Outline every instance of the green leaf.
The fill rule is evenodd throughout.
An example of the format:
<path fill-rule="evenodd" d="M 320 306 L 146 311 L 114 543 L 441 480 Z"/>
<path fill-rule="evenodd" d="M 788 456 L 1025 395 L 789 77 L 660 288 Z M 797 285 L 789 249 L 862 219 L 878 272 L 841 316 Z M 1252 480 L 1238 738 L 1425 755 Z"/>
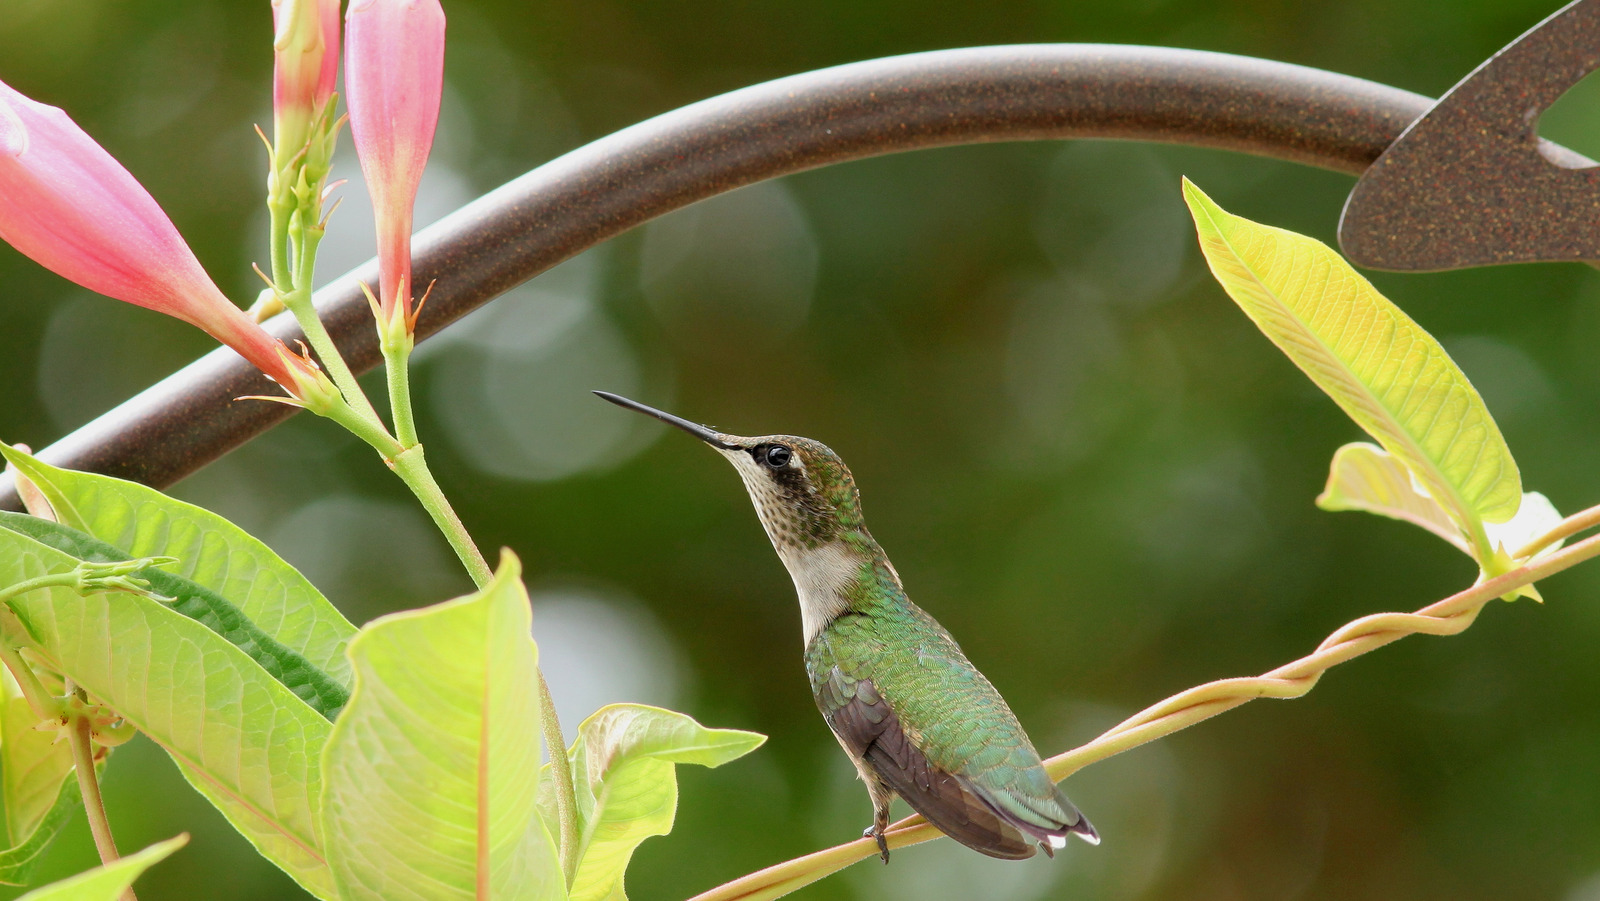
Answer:
<path fill-rule="evenodd" d="M 261 667 L 331 722 L 349 698 L 346 686 L 257 627 L 235 605 L 212 590 L 161 568 L 147 567 L 134 573 L 174 610 L 206 626 L 254 659 Z M 27 515 L 0 511 L 0 527 L 14 530 L 83 561 L 100 563 L 129 561 L 133 557 L 108 544 L 62 524 Z"/>
<path fill-rule="evenodd" d="M 423 609 L 385 616 L 363 627 L 348 649 L 355 677 L 355 690 L 324 751 L 324 829 L 330 861 L 342 900 L 561 899 L 566 897 L 556 849 L 535 808 L 539 771 L 540 712 L 536 694 L 536 649 L 530 634 L 531 613 L 516 557 L 507 552 L 493 581 L 478 593 Z"/>
<path fill-rule="evenodd" d="M 1334 511 L 1359 510 L 1414 524 L 1434 533 L 1471 557 L 1473 550 L 1461 529 L 1442 506 L 1430 496 L 1417 491 L 1409 470 L 1387 451 L 1364 441 L 1343 445 L 1334 455 L 1326 487 L 1315 504 L 1323 510 Z"/>
<path fill-rule="evenodd" d="M 1556 525 L 1563 518 L 1546 497 L 1538 492 L 1526 492 L 1515 516 L 1505 523 L 1485 524 L 1484 531 L 1491 553 L 1481 558 L 1446 510 L 1427 494 L 1418 490 L 1408 469 L 1399 460 L 1374 445 L 1359 442 L 1343 446 L 1335 453 L 1326 487 L 1315 503 L 1322 509 L 1332 511 L 1358 510 L 1416 524 L 1445 539 L 1477 562 L 1485 579 L 1505 572 L 1517 565 L 1510 555 Z M 1506 597 L 1507 601 L 1523 596 L 1540 599 L 1537 590 L 1531 585 L 1519 588 Z M 1542 556 L 1559 548 L 1562 542 L 1556 542 L 1534 556 Z"/>
<path fill-rule="evenodd" d="M 1319 241 L 1228 214 L 1186 179 L 1183 190 L 1198 230 L 1201 248 L 1216 278 L 1257 326 L 1354 420 L 1415 475 L 1416 479 L 1470 538 L 1480 560 L 1492 554 L 1482 523 L 1509 521 L 1523 498 L 1517 467 L 1482 399 L 1436 340 L 1379 293 L 1335 252 Z"/>
<path fill-rule="evenodd" d="M 189 838 L 186 833 L 150 846 L 137 853 L 126 856 L 114 862 L 40 888 L 23 895 L 18 901 L 115 901 L 145 870 L 188 843 Z"/>
<path fill-rule="evenodd" d="M 637 846 L 649 836 L 668 834 L 673 826 L 677 801 L 676 763 L 715 767 L 756 750 L 767 738 L 761 734 L 737 730 L 705 728 L 687 715 L 646 705 L 620 704 L 602 708 L 582 723 L 576 740 L 569 751 L 578 810 L 580 845 L 578 865 L 571 887 L 571 900 L 625 899 L 623 874 Z M 541 784 L 539 802 L 541 813 L 548 825 L 558 822 L 554 789 L 547 779 Z"/>
<path fill-rule="evenodd" d="M 34 823 L 32 829 L 0 854 L 0 883 L 19 886 L 27 884 L 48 846 L 81 807 L 81 795 L 75 779 L 69 778 L 59 785 L 50 805 Z"/>
<path fill-rule="evenodd" d="M 320 758 L 332 725 L 240 650 L 203 625 L 140 593 L 79 593 L 63 587 L 30 591 L 9 601 L 45 665 L 80 684 L 96 701 L 112 708 L 169 752 L 191 784 L 212 802 L 259 851 L 315 895 L 333 898 L 332 882 L 321 849 L 319 813 Z M 0 586 L 70 570 L 78 563 L 69 555 L 13 531 L 0 528 Z"/>
<path fill-rule="evenodd" d="M 233 601 L 257 627 L 345 685 L 349 682 L 348 664 L 342 650 L 356 630 L 301 574 L 256 539 L 218 515 L 133 482 L 53 467 L 12 447 L 0 443 L 0 454 L 41 489 L 63 523 L 108 543 L 134 557 L 173 556 L 181 561 L 175 572 Z"/>
<path fill-rule="evenodd" d="M 74 764 L 69 743 L 57 741 L 57 732 L 35 729 L 41 720 L 30 708 L 9 671 L 0 667 L 0 764 L 0 791 L 3 795 L 7 846 L 0 854 L 0 882 L 13 885 L 26 885 L 41 854 L 81 802 L 73 776 Z"/>

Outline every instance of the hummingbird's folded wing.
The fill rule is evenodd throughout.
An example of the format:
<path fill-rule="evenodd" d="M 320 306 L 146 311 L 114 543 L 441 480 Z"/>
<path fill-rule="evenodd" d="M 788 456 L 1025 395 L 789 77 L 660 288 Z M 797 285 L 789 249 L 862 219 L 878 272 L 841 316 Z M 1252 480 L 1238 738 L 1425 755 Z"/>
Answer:
<path fill-rule="evenodd" d="M 962 777 L 939 769 L 919 750 L 901 726 L 899 718 L 870 679 L 851 680 L 837 666 L 828 674 L 826 690 L 818 693 L 818 701 L 831 728 L 851 753 L 863 759 L 878 777 L 938 829 L 967 846 L 988 855 L 1005 859 L 1024 859 L 1036 853 L 1034 843 L 1006 820 Z"/>

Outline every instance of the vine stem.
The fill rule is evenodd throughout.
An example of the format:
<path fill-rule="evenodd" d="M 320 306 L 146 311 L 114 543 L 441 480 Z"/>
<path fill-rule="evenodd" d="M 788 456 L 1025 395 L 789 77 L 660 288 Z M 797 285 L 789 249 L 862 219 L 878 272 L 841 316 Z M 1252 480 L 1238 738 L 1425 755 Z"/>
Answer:
<path fill-rule="evenodd" d="M 1473 586 L 1412 613 L 1381 613 L 1359 618 L 1331 634 L 1313 653 L 1256 677 L 1222 679 L 1184 691 L 1141 711 L 1086 744 L 1044 761 L 1048 772 L 1057 782 L 1089 765 L 1176 732 L 1258 698 L 1295 699 L 1309 693 L 1325 670 L 1412 634 L 1455 635 L 1470 626 L 1484 606 L 1496 598 L 1600 554 L 1600 535 L 1595 535 Z M 879 852 L 874 840 L 865 838 L 829 848 L 758 871 L 693 897 L 690 901 L 763 901 L 778 898 Z M 885 836 L 892 849 L 932 840 L 943 833 L 915 814 L 892 825 Z M 1591 508 L 1571 517 L 1524 550 L 1536 551 L 1559 539 L 1600 523 L 1600 507 Z"/>
<path fill-rule="evenodd" d="M 0 638 L 0 660 L 12 674 L 30 708 L 31 712 L 42 720 L 56 719 L 63 711 L 62 703 L 53 697 L 40 681 L 32 668 L 27 665 L 16 648 L 10 645 L 4 638 Z M 76 570 L 63 573 L 48 574 L 20 582 L 0 591 L 0 604 L 9 604 L 12 598 L 34 590 L 53 587 L 74 587 L 79 580 Z"/>
<path fill-rule="evenodd" d="M 402 344 L 394 344 L 386 340 L 381 346 L 386 362 L 386 371 L 391 407 L 391 415 L 395 425 L 395 436 L 401 445 L 408 448 L 417 445 L 418 441 L 412 404 L 409 377 L 410 334 L 407 334 Z"/>
<path fill-rule="evenodd" d="M 425 459 L 423 445 L 415 444 L 391 458 L 389 462 L 395 472 L 410 489 L 434 521 L 459 558 L 477 587 L 482 588 L 493 579 L 493 571 L 432 475 Z"/>
<path fill-rule="evenodd" d="M 543 735 L 552 769 L 552 775 L 557 781 L 557 785 L 573 786 L 571 765 L 551 694 L 541 669 L 538 673 L 538 690 L 541 706 Z M 577 816 L 573 791 L 558 791 L 556 796 L 560 834 L 560 861 L 566 884 L 569 890 L 575 877 L 579 856 Z"/>
<path fill-rule="evenodd" d="M 331 379 L 359 415 L 382 429 L 381 420 L 317 313 L 311 296 L 316 252 L 322 236 L 322 228 L 318 226 L 302 226 L 302 244 L 291 290 L 285 292 L 278 286 L 282 303 L 292 313 Z"/>
<path fill-rule="evenodd" d="M 87 817 L 96 848 L 103 865 L 109 865 L 120 858 L 114 840 L 96 775 L 90 717 L 81 709 L 67 713 L 70 719 L 68 734 L 75 766 L 75 770 Z M 87 697 L 68 679 L 67 693 L 86 703 Z M 134 891 L 130 886 L 120 896 L 121 901 L 137 901 Z"/>
<path fill-rule="evenodd" d="M 1600 504 L 1583 510 L 1564 519 L 1549 530 L 1513 553 L 1513 559 L 1528 559 L 1546 548 L 1575 534 L 1600 524 Z"/>

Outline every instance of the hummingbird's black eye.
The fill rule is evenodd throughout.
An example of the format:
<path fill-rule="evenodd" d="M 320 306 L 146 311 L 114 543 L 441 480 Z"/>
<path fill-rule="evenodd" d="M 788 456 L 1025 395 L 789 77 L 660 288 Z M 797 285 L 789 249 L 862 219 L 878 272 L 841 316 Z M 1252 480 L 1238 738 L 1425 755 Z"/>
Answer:
<path fill-rule="evenodd" d="M 778 469 L 786 466 L 792 457 L 790 449 L 782 445 L 771 445 L 766 450 L 763 461 L 770 468 Z"/>

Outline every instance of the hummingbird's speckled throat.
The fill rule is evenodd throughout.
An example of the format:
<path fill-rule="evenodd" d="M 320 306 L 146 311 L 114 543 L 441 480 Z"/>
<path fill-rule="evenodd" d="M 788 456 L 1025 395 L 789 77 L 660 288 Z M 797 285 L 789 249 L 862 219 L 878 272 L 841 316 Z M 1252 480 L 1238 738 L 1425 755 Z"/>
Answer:
<path fill-rule="evenodd" d="M 898 794 L 942 832 L 989 856 L 1012 859 L 1031 857 L 1036 845 L 1052 855 L 1071 834 L 1098 845 L 1099 835 L 1047 775 L 1037 752 L 1002 697 L 966 657 L 949 633 L 907 597 L 897 572 L 864 525 L 858 491 L 849 470 L 831 448 L 809 439 L 781 434 L 750 438 L 726 434 L 613 394 L 596 391 L 601 398 L 676 426 L 708 443 L 738 470 L 767 534 L 795 584 L 801 607 L 807 671 L 818 707 L 868 787 L 876 813 L 867 835 L 875 838 L 885 863 L 889 856 L 885 835 L 891 799 Z"/>

